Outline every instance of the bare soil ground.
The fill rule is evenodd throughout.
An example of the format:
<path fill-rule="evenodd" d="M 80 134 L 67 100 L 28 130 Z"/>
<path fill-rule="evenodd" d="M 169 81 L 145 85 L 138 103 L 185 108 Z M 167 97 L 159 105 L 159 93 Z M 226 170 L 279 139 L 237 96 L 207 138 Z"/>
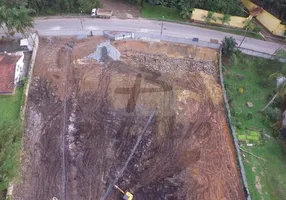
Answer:
<path fill-rule="evenodd" d="M 129 3 L 125 0 L 102 0 L 100 1 L 104 9 L 112 9 L 113 11 L 113 15 L 119 18 L 136 18 L 141 17 L 141 9 L 140 5 L 136 4 L 133 4 Z"/>
<path fill-rule="evenodd" d="M 156 114 L 126 170 L 118 182 L 119 187 L 134 193 L 134 199 L 143 200 L 171 199 L 176 200 L 194 199 L 201 200 L 236 200 L 245 199 L 239 175 L 235 154 L 225 116 L 221 88 L 218 82 L 217 52 L 214 50 L 177 44 L 163 43 L 153 43 L 138 41 L 125 41 L 115 42 L 114 46 L 121 52 L 121 60 L 101 63 L 86 58 L 104 38 L 94 37 L 78 41 L 74 38 L 41 38 L 31 87 L 26 117 L 25 148 L 21 181 L 15 186 L 14 200 L 49 200 L 55 197 L 61 200 L 96 200 L 101 199 L 109 186 L 125 163 L 152 110 L 156 110 Z M 109 199 L 122 199 L 121 193 L 114 189 Z"/>

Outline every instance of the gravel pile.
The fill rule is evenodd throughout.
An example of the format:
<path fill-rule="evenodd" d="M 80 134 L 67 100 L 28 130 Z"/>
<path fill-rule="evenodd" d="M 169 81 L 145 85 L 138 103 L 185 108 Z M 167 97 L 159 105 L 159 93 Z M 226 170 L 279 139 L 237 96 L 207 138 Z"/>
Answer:
<path fill-rule="evenodd" d="M 217 73 L 217 70 L 215 66 L 215 63 L 211 61 L 197 61 L 189 59 L 170 58 L 170 57 L 162 55 L 155 55 L 139 54 L 135 54 L 133 55 L 129 55 L 132 57 L 130 57 L 133 63 L 137 65 L 144 63 L 145 66 L 151 69 L 157 70 L 162 72 L 165 73 L 176 71 L 179 73 L 190 72 L 194 72 L 203 71 L 204 73 L 213 75 Z"/>
<path fill-rule="evenodd" d="M 102 57 L 106 55 L 104 55 L 103 56 L 103 52 L 108 54 L 107 55 L 108 56 L 113 60 L 120 60 L 120 53 L 115 47 L 111 45 L 109 41 L 106 41 L 97 46 L 96 51 L 92 54 L 88 56 L 88 58 L 97 60 L 98 62 L 102 61 Z"/>
<path fill-rule="evenodd" d="M 78 35 L 77 34 L 76 39 L 81 40 L 82 39 L 86 39 L 87 37 L 87 35 Z"/>

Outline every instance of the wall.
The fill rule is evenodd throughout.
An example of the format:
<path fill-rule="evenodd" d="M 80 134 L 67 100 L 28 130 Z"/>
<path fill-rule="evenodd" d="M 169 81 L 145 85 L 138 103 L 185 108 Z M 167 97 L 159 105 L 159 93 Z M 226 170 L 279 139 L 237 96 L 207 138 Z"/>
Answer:
<path fill-rule="evenodd" d="M 134 37 L 134 33 L 132 32 L 116 31 L 112 31 L 104 30 L 103 33 L 103 35 L 110 39 L 111 40 L 116 40 L 129 39 L 133 39 Z"/>
<path fill-rule="evenodd" d="M 16 64 L 15 75 L 14 82 L 16 86 L 17 82 L 19 82 L 21 76 L 23 72 L 24 60 L 24 55 L 22 51 L 21 53 L 21 57 Z"/>
<path fill-rule="evenodd" d="M 249 0 L 241 0 L 244 5 L 249 11 L 253 9 L 254 8 L 259 7 L 257 5 L 253 3 Z"/>
<path fill-rule="evenodd" d="M 263 9 L 263 12 L 255 18 L 268 30 L 272 33 L 279 36 L 284 36 L 284 33 L 286 29 L 286 26 L 281 24 L 281 20 L 277 18 L 268 12 Z M 254 8 L 259 7 L 259 6 L 253 3 L 249 0 L 242 0 L 242 2 L 249 11 L 250 11 Z"/>
<path fill-rule="evenodd" d="M 31 59 L 30 64 L 28 75 L 28 82 L 26 83 L 26 87 L 24 92 L 25 94 L 25 98 L 24 105 L 22 105 L 21 112 L 21 119 L 24 120 L 25 113 L 27 101 L 29 90 L 29 89 L 33 76 L 32 77 L 35 61 L 38 49 L 39 43 L 39 36 L 37 32 L 35 33 L 33 33 L 32 36 L 34 42 L 33 45 L 33 50 Z"/>
<path fill-rule="evenodd" d="M 245 27 L 244 26 L 243 22 L 248 18 L 241 17 L 237 16 L 231 16 L 231 19 L 228 25 L 232 27 L 241 28 Z M 204 16 L 207 16 L 208 12 L 208 10 L 198 9 L 194 9 L 194 11 L 192 13 L 192 19 L 196 20 L 197 21 L 205 21 Z M 216 17 L 217 20 L 215 21 L 211 21 L 211 23 L 218 24 L 222 24 L 221 20 L 218 19 L 223 17 L 223 14 L 219 13 L 214 13 L 214 15 L 212 16 Z"/>

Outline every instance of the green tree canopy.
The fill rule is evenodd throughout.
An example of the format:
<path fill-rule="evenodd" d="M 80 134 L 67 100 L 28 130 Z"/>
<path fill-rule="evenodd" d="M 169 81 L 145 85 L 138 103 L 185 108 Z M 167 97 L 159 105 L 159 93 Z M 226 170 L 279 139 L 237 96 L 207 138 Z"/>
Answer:
<path fill-rule="evenodd" d="M 162 1 L 166 1 L 165 5 L 169 7 L 176 7 L 182 10 L 185 8 L 198 8 L 226 14 L 244 16 L 245 14 L 244 7 L 241 1 L 240 0 L 147 0 L 149 3 L 157 5 L 162 4 Z M 136 3 L 136 0 L 132 0 L 135 1 Z"/>
<path fill-rule="evenodd" d="M 232 37 L 225 37 L 223 41 L 222 42 L 222 51 L 223 55 L 227 56 L 227 57 L 231 56 L 234 51 L 237 44 L 235 39 Z"/>
<path fill-rule="evenodd" d="M 2 0 L 0 8 L 0 23 L 2 28 L 7 36 L 8 36 L 15 32 L 24 33 L 26 28 L 33 27 L 33 18 L 29 15 L 34 11 L 25 7 L 26 3 L 25 1 L 13 0 Z"/>
<path fill-rule="evenodd" d="M 93 8 L 97 8 L 100 7 L 100 3 L 99 0 L 78 0 L 78 2 L 80 6 L 81 11 L 85 12 L 86 13 L 90 13 Z"/>
<path fill-rule="evenodd" d="M 263 111 L 265 111 L 274 101 L 279 95 L 282 96 L 286 95 L 286 77 L 281 74 L 282 73 L 277 72 L 269 76 L 270 81 L 271 80 L 276 79 L 276 93 L 273 97 L 262 110 Z"/>
<path fill-rule="evenodd" d="M 228 14 L 224 14 L 223 17 L 219 18 L 220 21 L 221 19 L 222 24 L 229 24 L 229 23 L 231 19 L 231 15 Z"/>

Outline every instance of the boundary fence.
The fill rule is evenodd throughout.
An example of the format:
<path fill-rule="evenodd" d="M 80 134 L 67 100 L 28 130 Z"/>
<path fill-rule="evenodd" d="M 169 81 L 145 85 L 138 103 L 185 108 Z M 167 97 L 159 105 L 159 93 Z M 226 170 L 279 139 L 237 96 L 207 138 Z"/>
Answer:
<path fill-rule="evenodd" d="M 32 81 L 33 73 L 34 66 L 38 49 L 39 43 L 39 36 L 37 32 L 34 33 L 30 35 L 33 40 L 33 50 L 29 66 L 28 77 L 28 81 L 26 84 L 26 86 L 23 94 L 24 98 L 24 102 L 21 107 L 20 116 L 22 121 L 24 122 L 28 96 L 30 86 Z M 8 200 L 12 199 L 13 193 L 14 185 L 11 181 L 8 186 L 6 195 L 6 199 Z"/>
<path fill-rule="evenodd" d="M 282 58 L 272 54 L 269 54 L 253 50 L 240 47 L 241 48 L 237 48 L 244 54 L 250 55 L 252 56 L 264 58 L 269 59 L 276 59 L 280 61 L 280 62 L 284 62 L 284 63 L 286 62 L 286 58 Z"/>
<path fill-rule="evenodd" d="M 247 200 L 251 200 L 247 181 L 244 167 L 240 151 L 239 147 L 239 143 L 235 129 L 232 124 L 231 121 L 231 116 L 230 107 L 229 107 L 227 95 L 224 84 L 224 80 L 222 70 L 222 48 L 220 48 L 219 51 L 219 70 L 220 82 L 223 92 L 224 104 L 227 117 L 228 125 L 232 135 L 233 142 L 235 146 L 237 159 L 238 163 L 244 190 L 246 197 Z"/>
<path fill-rule="evenodd" d="M 36 58 L 37 52 L 38 52 L 39 40 L 39 36 L 37 32 L 36 32 L 31 35 L 31 36 L 33 40 L 33 47 L 32 54 L 29 67 L 28 76 L 28 82 L 26 83 L 26 87 L 24 93 L 24 104 L 22 105 L 21 112 L 21 118 L 24 122 L 25 113 L 26 109 L 27 101 L 29 90 L 32 80 L 34 66 Z"/>

